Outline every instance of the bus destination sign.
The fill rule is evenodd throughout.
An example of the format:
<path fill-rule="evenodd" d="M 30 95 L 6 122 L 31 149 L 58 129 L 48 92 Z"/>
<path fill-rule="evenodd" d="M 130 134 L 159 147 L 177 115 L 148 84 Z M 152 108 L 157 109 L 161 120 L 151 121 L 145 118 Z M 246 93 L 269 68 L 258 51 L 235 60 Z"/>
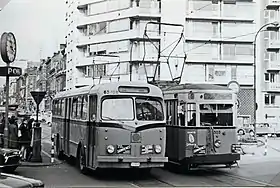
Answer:
<path fill-rule="evenodd" d="M 231 100 L 232 98 L 232 94 L 228 93 L 205 93 L 204 95 L 204 99 L 209 100 Z"/>

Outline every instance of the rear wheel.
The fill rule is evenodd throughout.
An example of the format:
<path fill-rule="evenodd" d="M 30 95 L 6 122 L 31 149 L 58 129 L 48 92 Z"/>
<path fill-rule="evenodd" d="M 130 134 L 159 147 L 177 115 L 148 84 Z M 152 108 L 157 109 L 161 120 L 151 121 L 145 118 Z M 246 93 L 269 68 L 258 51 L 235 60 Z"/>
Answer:
<path fill-rule="evenodd" d="M 252 129 L 249 133 L 249 134 L 252 138 L 254 135 L 254 131 Z"/>
<path fill-rule="evenodd" d="M 82 147 L 78 149 L 77 164 L 79 169 L 82 174 L 87 174 L 88 170 L 86 167 L 86 160 L 85 153 Z"/>
<path fill-rule="evenodd" d="M 56 142 L 56 148 L 57 158 L 61 160 L 64 158 L 64 154 L 62 150 L 61 152 L 60 145 L 60 139 L 59 135 L 57 135 Z"/>

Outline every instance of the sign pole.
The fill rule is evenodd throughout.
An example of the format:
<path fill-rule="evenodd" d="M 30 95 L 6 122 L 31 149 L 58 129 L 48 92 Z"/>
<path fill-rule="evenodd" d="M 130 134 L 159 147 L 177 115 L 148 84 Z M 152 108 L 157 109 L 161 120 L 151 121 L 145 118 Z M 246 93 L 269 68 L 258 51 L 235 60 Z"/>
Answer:
<path fill-rule="evenodd" d="M 8 120 L 9 104 L 9 75 L 7 75 L 6 78 L 6 96 L 5 111 L 5 121 L 4 136 L 4 148 L 8 148 L 9 146 L 9 134 L 8 127 L 9 123 Z M 7 63 L 7 67 L 9 67 L 9 63 Z"/>

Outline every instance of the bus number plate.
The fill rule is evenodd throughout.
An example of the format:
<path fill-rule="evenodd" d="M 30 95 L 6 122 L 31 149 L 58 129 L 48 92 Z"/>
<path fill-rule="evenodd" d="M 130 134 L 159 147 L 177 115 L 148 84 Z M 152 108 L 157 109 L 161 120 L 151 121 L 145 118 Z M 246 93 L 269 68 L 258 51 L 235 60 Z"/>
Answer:
<path fill-rule="evenodd" d="M 140 165 L 140 163 L 138 162 L 131 162 L 131 167 L 139 167 Z"/>

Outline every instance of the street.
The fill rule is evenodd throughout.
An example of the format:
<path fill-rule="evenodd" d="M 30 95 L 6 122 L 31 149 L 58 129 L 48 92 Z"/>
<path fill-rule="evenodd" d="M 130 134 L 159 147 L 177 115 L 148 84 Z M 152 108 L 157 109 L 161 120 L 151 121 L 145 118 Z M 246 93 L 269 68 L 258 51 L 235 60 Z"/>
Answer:
<path fill-rule="evenodd" d="M 247 146 L 243 149 L 249 154 L 243 155 L 238 167 L 235 167 L 231 169 L 223 168 L 219 168 L 201 167 L 188 173 L 182 174 L 171 172 L 165 169 L 153 169 L 150 176 L 145 177 L 135 176 L 131 176 L 129 171 L 112 170 L 104 171 L 105 173 L 98 174 L 92 173 L 88 175 L 83 175 L 77 170 L 75 166 L 65 162 L 56 166 L 42 167 L 21 167 L 17 169 L 17 174 L 42 180 L 48 188 L 49 186 L 78 187 L 176 187 L 199 186 L 276 186 L 280 186 L 280 138 L 269 138 L 267 155 L 263 156 L 264 150 L 264 146 L 259 147 L 253 146 Z M 51 128 L 47 126 L 43 126 L 42 135 L 43 141 L 43 151 L 50 153 L 51 148 L 50 133 Z M 254 153 L 254 156 L 249 152 Z"/>

